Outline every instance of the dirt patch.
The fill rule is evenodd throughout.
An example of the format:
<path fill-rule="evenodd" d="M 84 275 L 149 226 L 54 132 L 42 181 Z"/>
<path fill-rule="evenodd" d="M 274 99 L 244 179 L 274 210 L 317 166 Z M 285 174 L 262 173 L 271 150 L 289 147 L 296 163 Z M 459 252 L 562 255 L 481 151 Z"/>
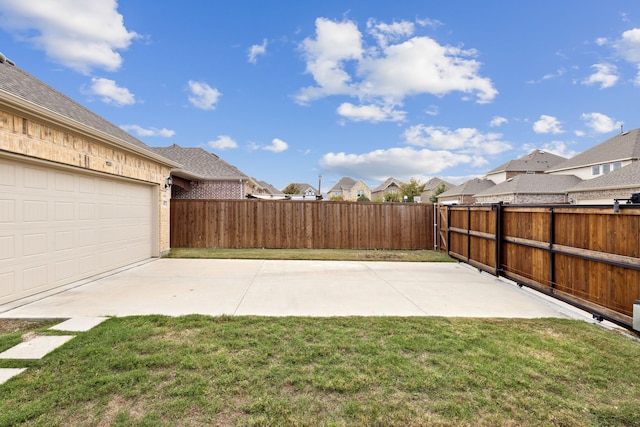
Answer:
<path fill-rule="evenodd" d="M 19 332 L 27 332 L 37 330 L 47 325 L 47 323 L 52 323 L 51 321 L 39 320 L 10 319 L 0 319 L 0 335 L 5 334 Z"/>

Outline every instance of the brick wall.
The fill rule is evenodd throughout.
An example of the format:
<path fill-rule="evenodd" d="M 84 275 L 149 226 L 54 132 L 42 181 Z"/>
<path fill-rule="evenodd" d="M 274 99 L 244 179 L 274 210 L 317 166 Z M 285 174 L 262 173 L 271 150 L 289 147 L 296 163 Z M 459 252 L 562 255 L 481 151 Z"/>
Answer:
<path fill-rule="evenodd" d="M 49 125 L 44 118 L 40 120 L 24 117 L 9 111 L 0 110 L 0 150 L 12 153 L 71 166 L 88 171 L 93 171 L 158 184 L 158 214 L 159 234 L 158 238 L 160 255 L 166 253 L 170 248 L 170 212 L 169 208 L 170 194 L 163 185 L 170 174 L 170 168 L 144 156 L 113 145 L 96 137 L 87 136 L 78 132 Z"/>
<path fill-rule="evenodd" d="M 243 199 L 245 195 L 244 183 L 239 181 L 203 181 L 199 182 L 192 182 L 188 191 L 178 186 L 173 186 L 171 197 L 174 199 Z"/>

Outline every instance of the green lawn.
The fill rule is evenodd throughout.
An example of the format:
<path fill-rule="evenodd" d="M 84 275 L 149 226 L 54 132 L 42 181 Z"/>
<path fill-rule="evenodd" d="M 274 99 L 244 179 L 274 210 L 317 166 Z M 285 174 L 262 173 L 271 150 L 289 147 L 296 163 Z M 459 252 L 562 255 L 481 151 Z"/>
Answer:
<path fill-rule="evenodd" d="M 168 256 L 170 258 L 208 258 L 231 259 L 273 259 L 296 260 L 327 260 L 350 261 L 396 261 L 419 262 L 451 262 L 456 261 L 444 253 L 430 250 L 363 250 L 341 249 L 223 249 L 198 248 L 172 248 Z"/>
<path fill-rule="evenodd" d="M 239 425 L 244 426 L 460 426 L 640 426 L 640 342 L 625 335 L 581 321 L 550 319 L 493 319 L 361 317 L 327 318 L 208 317 L 195 315 L 175 318 L 159 316 L 113 318 L 78 336 L 40 361 L 28 362 L 29 369 L 0 387 L 0 425 L 55 426 L 179 426 Z M 24 367 L 25 361 L 0 361 L 0 367 Z M 55 333 L 42 329 L 38 333 Z"/>

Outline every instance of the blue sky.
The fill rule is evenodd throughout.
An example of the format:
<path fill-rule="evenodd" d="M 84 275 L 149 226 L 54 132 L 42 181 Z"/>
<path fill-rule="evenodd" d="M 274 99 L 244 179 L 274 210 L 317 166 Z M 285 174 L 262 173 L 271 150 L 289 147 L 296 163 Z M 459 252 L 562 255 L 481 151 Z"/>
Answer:
<path fill-rule="evenodd" d="M 637 0 L 469 1 L 453 0 L 431 1 L 257 1 L 75 0 L 0 0 L 0 51 L 25 70 L 152 146 L 180 145 L 206 148 L 251 176 L 282 188 L 292 181 L 316 185 L 321 174 L 323 192 L 344 176 L 361 179 L 373 187 L 389 177 L 425 180 L 435 176 L 457 184 L 538 148 L 569 158 L 617 134 L 622 124 L 627 131 L 640 126 L 637 116 L 640 87 L 640 4 Z"/>

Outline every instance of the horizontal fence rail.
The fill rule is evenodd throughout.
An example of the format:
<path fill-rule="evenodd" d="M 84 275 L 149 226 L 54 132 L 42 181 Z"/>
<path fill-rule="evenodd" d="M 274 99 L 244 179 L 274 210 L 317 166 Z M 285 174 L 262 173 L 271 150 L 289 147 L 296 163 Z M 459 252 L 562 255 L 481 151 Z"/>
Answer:
<path fill-rule="evenodd" d="M 171 247 L 231 248 L 330 249 L 385 249 L 412 250 L 433 248 L 433 235 L 434 213 L 433 204 L 313 201 L 248 200 L 171 200 Z"/>
<path fill-rule="evenodd" d="M 488 206 L 438 206 L 439 244 L 453 257 L 486 271 L 505 277 L 585 309 L 599 318 L 607 319 L 631 329 L 634 302 L 640 298 L 640 205 L 622 205 L 617 213 L 610 206 L 507 206 L 495 204 Z"/>

